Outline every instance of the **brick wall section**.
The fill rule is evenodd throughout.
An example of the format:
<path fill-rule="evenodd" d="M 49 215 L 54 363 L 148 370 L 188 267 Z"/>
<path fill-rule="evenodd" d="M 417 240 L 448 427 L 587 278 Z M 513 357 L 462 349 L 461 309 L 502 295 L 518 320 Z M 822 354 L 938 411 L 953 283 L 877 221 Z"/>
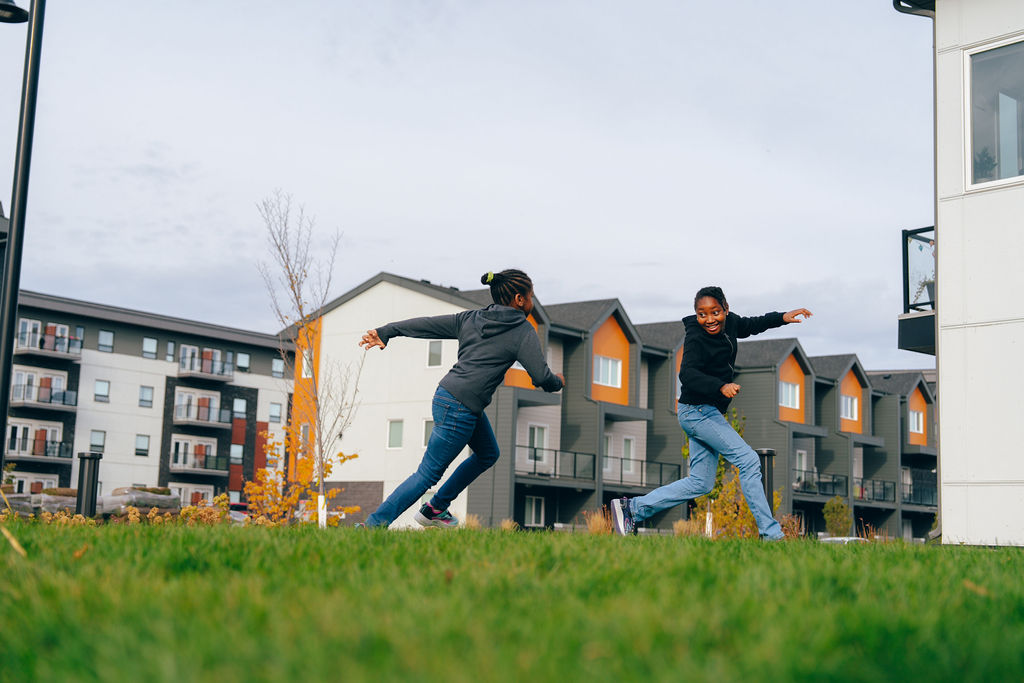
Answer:
<path fill-rule="evenodd" d="M 366 518 L 383 502 L 383 481 L 370 482 L 328 482 L 326 485 L 329 490 L 336 489 L 341 489 L 341 493 L 337 494 L 330 503 L 333 510 L 342 506 L 352 506 L 356 505 L 360 507 L 360 511 L 350 515 L 345 519 L 341 520 L 341 525 L 350 526 L 358 522 L 365 522 Z"/>

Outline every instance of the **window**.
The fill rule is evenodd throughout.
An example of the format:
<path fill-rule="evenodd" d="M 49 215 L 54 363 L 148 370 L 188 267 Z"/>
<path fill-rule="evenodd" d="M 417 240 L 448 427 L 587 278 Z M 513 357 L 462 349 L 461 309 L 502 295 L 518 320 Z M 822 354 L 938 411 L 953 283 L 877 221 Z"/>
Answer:
<path fill-rule="evenodd" d="M 269 403 L 269 422 L 280 423 L 282 419 L 282 404 L 278 403 Z"/>
<path fill-rule="evenodd" d="M 779 386 L 779 405 L 787 408 L 796 409 L 800 409 L 800 388 L 798 384 L 780 381 Z"/>
<path fill-rule="evenodd" d="M 442 342 L 438 340 L 429 341 L 427 367 L 439 367 L 442 362 L 441 358 L 442 354 Z"/>
<path fill-rule="evenodd" d="M 18 336 L 17 341 L 18 347 L 25 348 L 41 348 L 43 341 L 41 337 L 41 321 L 28 319 L 19 319 Z"/>
<path fill-rule="evenodd" d="M 158 341 L 157 339 L 144 336 L 142 346 L 142 356 L 145 358 L 154 359 L 157 357 Z"/>
<path fill-rule="evenodd" d="M 96 430 L 92 430 L 90 434 L 90 451 L 102 453 L 104 451 L 105 443 L 105 431 Z"/>
<path fill-rule="evenodd" d="M 153 387 L 147 386 L 140 386 L 139 395 L 139 406 L 148 408 L 153 406 L 153 397 L 154 391 Z"/>
<path fill-rule="evenodd" d="M 613 468 L 613 464 L 611 458 L 611 438 L 610 434 L 605 434 L 603 438 L 603 456 L 602 460 L 603 466 L 603 470 L 606 474 L 612 472 Z"/>
<path fill-rule="evenodd" d="M 106 330 L 100 330 L 98 334 L 98 350 L 104 352 L 113 352 L 114 338 L 114 332 Z"/>
<path fill-rule="evenodd" d="M 432 434 L 434 426 L 434 420 L 424 420 L 424 429 L 423 446 L 426 447 Z"/>
<path fill-rule="evenodd" d="M 602 356 L 594 355 L 594 377 L 593 381 L 595 384 L 617 388 L 621 387 L 621 360 Z"/>
<path fill-rule="evenodd" d="M 843 419 L 856 421 L 858 418 L 858 414 L 859 402 L 858 397 L 845 395 L 841 395 L 840 412 L 840 417 Z"/>
<path fill-rule="evenodd" d="M 98 402 L 109 402 L 110 385 L 109 381 L 96 379 L 94 385 L 94 400 Z"/>
<path fill-rule="evenodd" d="M 1024 41 L 975 52 L 969 55 L 970 103 L 970 176 L 974 184 L 1014 178 L 1024 175 Z"/>
<path fill-rule="evenodd" d="M 544 460 L 545 455 L 547 427 L 539 425 L 528 425 L 528 460 L 532 462 L 539 462 Z"/>
<path fill-rule="evenodd" d="M 909 431 L 918 434 L 924 434 L 924 413 L 920 411 L 909 410 Z"/>
<path fill-rule="evenodd" d="M 284 376 L 284 363 L 283 359 L 279 358 L 274 358 L 271 362 L 271 376 L 280 378 Z"/>
<path fill-rule="evenodd" d="M 623 474 L 632 475 L 636 474 L 637 462 L 634 458 L 634 450 L 635 440 L 632 438 L 625 438 L 623 441 L 623 451 L 622 455 L 623 459 Z"/>
<path fill-rule="evenodd" d="M 525 503 L 524 527 L 544 527 L 544 498 L 537 496 L 525 496 Z"/>
<path fill-rule="evenodd" d="M 388 423 L 387 448 L 401 448 L 403 439 L 403 420 L 389 420 Z"/>
<path fill-rule="evenodd" d="M 311 349 L 303 349 L 301 355 L 302 363 L 301 374 L 301 378 L 308 379 L 313 377 L 313 353 Z"/>
<path fill-rule="evenodd" d="M 243 464 L 244 446 L 240 444 L 232 444 L 230 447 L 230 464 Z"/>
<path fill-rule="evenodd" d="M 237 355 L 236 369 L 242 372 L 249 372 L 250 366 L 250 354 L 241 352 L 240 351 Z"/>
<path fill-rule="evenodd" d="M 165 360 L 169 362 L 175 362 L 175 342 L 169 340 L 166 344 L 166 351 Z"/>
<path fill-rule="evenodd" d="M 242 398 L 234 398 L 233 403 L 232 412 L 234 417 L 245 418 L 247 405 L 246 399 Z"/>
<path fill-rule="evenodd" d="M 84 326 L 78 325 L 75 329 L 75 338 L 79 341 L 80 345 L 83 339 L 84 341 L 85 331 Z"/>
<path fill-rule="evenodd" d="M 149 456 L 150 435 L 136 434 L 135 451 L 135 456 Z"/>

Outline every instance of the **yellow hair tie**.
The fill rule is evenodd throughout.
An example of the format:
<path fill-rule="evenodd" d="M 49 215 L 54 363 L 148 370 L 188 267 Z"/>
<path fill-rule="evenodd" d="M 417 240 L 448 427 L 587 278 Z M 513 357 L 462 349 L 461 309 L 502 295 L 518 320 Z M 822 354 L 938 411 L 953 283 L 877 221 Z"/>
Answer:
<path fill-rule="evenodd" d="M 494 277 L 494 273 L 492 272 L 488 272 L 487 276 L 486 281 L 489 285 L 491 283 Z"/>

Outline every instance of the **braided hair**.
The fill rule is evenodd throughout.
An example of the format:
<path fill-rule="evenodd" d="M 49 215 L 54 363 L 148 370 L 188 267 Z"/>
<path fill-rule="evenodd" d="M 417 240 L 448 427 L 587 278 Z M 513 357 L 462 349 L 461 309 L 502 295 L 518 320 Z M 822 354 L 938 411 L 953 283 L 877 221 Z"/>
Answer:
<path fill-rule="evenodd" d="M 489 285 L 493 303 L 503 305 L 511 305 L 516 293 L 525 296 L 533 289 L 532 279 L 524 272 L 516 269 L 507 269 L 497 273 L 489 272 L 481 277 L 481 284 Z"/>
<path fill-rule="evenodd" d="M 702 298 L 709 297 L 715 299 L 723 309 L 728 310 L 728 304 L 723 291 L 719 286 L 706 286 L 699 289 L 694 299 L 694 308 L 696 309 L 698 303 Z"/>

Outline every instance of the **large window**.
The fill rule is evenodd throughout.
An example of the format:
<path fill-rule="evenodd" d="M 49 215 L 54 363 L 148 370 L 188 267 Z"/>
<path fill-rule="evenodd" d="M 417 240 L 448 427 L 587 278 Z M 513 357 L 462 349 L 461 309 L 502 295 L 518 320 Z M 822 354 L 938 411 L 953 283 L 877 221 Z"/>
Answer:
<path fill-rule="evenodd" d="M 924 413 L 920 411 L 909 410 L 909 432 L 917 434 L 924 434 Z"/>
<path fill-rule="evenodd" d="M 152 407 L 153 405 L 154 388 L 150 386 L 140 386 L 139 397 L 139 407 Z"/>
<path fill-rule="evenodd" d="M 427 363 L 428 367 L 437 367 L 441 365 L 442 361 L 442 342 L 439 340 L 430 340 L 428 347 L 428 358 Z"/>
<path fill-rule="evenodd" d="M 240 352 L 237 354 L 236 369 L 242 372 L 249 372 L 250 368 L 250 354 L 248 353 Z"/>
<path fill-rule="evenodd" d="M 100 330 L 98 333 L 98 350 L 104 352 L 113 352 L 114 338 L 114 331 Z"/>
<path fill-rule="evenodd" d="M 271 376 L 280 378 L 284 376 L 284 363 L 283 359 L 279 358 L 273 358 L 271 362 Z"/>
<path fill-rule="evenodd" d="M 599 385 L 617 388 L 621 387 L 621 360 L 597 355 L 594 355 L 594 363 L 593 382 Z"/>
<path fill-rule="evenodd" d="M 787 408 L 796 409 L 800 409 L 800 387 L 798 384 L 781 381 L 779 383 L 779 405 Z"/>
<path fill-rule="evenodd" d="M 542 462 L 546 459 L 544 450 L 547 446 L 547 427 L 539 425 L 528 425 L 528 460 L 534 462 Z"/>
<path fill-rule="evenodd" d="M 90 451 L 102 453 L 105 447 L 105 431 L 97 430 L 92 430 L 90 434 Z"/>
<path fill-rule="evenodd" d="M 970 177 L 973 184 L 1014 178 L 1024 175 L 1024 42 L 1017 42 L 995 48 L 975 52 L 969 55 L 970 93 Z"/>
<path fill-rule="evenodd" d="M 859 401 L 857 396 L 841 395 L 840 410 L 840 417 L 847 420 L 856 421 L 858 417 Z"/>
<path fill-rule="evenodd" d="M 623 443 L 623 475 L 635 475 L 637 472 L 637 462 L 634 455 L 635 445 L 635 440 L 632 438 L 624 438 Z"/>
<path fill-rule="evenodd" d="M 150 439 L 150 435 L 136 434 L 135 455 L 138 456 L 149 456 Z"/>
<path fill-rule="evenodd" d="M 544 527 L 544 498 L 537 496 L 525 496 L 525 504 L 524 527 Z"/>
<path fill-rule="evenodd" d="M 282 418 L 282 403 L 269 403 L 269 422 L 280 423 Z"/>
<path fill-rule="evenodd" d="M 142 356 L 145 358 L 154 359 L 157 357 L 158 341 L 157 339 L 144 336 L 142 346 Z"/>
<path fill-rule="evenodd" d="M 106 380 L 102 380 L 96 379 L 94 385 L 94 400 L 98 402 L 109 402 L 110 398 L 110 382 Z"/>
<path fill-rule="evenodd" d="M 403 441 L 403 427 L 404 425 L 402 420 L 388 420 L 387 444 L 387 448 L 401 448 Z"/>

